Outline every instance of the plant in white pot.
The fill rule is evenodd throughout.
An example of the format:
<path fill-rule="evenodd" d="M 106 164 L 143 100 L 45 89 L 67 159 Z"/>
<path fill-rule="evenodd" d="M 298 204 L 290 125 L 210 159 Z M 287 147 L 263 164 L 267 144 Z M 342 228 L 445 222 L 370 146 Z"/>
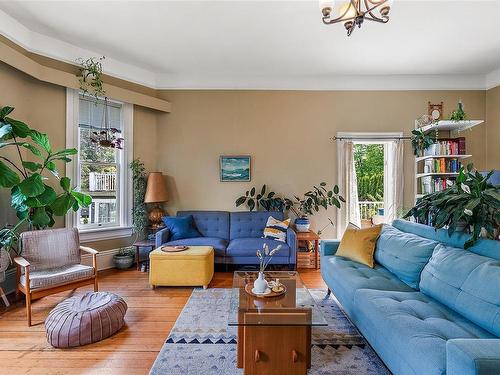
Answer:
<path fill-rule="evenodd" d="M 265 279 L 264 272 L 267 267 L 270 263 L 273 256 L 280 250 L 281 246 L 280 244 L 274 249 L 270 251 L 268 245 L 264 243 L 262 251 L 257 249 L 257 256 L 259 259 L 259 271 L 258 278 L 254 282 L 254 287 L 252 292 L 256 294 L 265 294 L 269 287 L 268 283 Z"/>

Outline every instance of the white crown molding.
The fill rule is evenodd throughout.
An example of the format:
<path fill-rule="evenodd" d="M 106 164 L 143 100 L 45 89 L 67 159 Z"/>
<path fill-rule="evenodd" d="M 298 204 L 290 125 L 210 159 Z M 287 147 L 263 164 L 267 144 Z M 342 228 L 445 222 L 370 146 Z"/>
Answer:
<path fill-rule="evenodd" d="M 487 90 L 491 89 L 500 85 L 500 69 L 497 69 L 491 72 L 486 75 L 486 90 Z"/>
<path fill-rule="evenodd" d="M 103 69 L 106 74 L 151 88 L 160 90 L 177 89 L 223 90 L 227 89 L 248 90 L 313 90 L 317 91 L 326 90 L 379 90 L 383 91 L 400 90 L 485 90 L 500 85 L 500 68 L 488 74 L 468 75 L 343 75 L 295 77 L 285 76 L 243 76 L 237 73 L 229 74 L 206 74 L 192 75 L 158 74 L 152 71 L 133 65 L 125 63 L 107 56 Z M 28 51 L 65 62 L 74 64 L 77 58 L 84 57 L 99 56 L 103 54 L 98 52 L 78 47 L 66 42 L 33 31 L 0 9 L 0 34 L 6 37 Z"/>
<path fill-rule="evenodd" d="M 15 19 L 0 9 L 0 34 L 9 39 L 18 45 L 30 52 L 72 64 L 76 64 L 78 58 L 96 57 L 104 55 L 101 53 L 85 49 L 57 39 L 32 31 Z M 108 75 L 152 88 L 156 87 L 155 77 L 155 73 L 148 70 L 130 64 L 124 63 L 110 57 L 106 57 L 104 68 L 104 73 Z"/>
<path fill-rule="evenodd" d="M 322 91 L 330 90 L 347 91 L 365 91 L 426 90 L 485 90 L 485 75 L 341 75 L 300 77 L 296 76 L 292 78 L 284 76 L 262 76 L 258 77 L 252 76 L 245 77 L 240 75 L 202 75 L 194 77 L 190 76 L 183 77 L 171 75 L 162 75 L 157 78 L 158 89 L 208 89 L 269 90 L 299 90 Z"/>

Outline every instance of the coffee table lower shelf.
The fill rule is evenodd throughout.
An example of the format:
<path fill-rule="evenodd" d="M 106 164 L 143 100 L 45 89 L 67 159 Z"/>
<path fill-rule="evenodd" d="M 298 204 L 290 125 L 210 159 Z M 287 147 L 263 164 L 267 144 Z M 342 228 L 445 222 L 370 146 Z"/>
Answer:
<path fill-rule="evenodd" d="M 297 375 L 307 375 L 307 369 L 311 367 L 311 325 L 295 325 L 291 326 L 275 325 L 238 325 L 237 368 L 244 368 L 244 375 L 274 375 L 278 374 Z M 289 311 L 297 316 L 298 320 L 310 321 L 310 312 Z M 278 313 L 270 313 L 266 317 L 271 321 L 278 320 L 283 316 L 283 312 Z M 246 312 L 242 317 L 243 321 L 252 320 L 254 314 Z"/>

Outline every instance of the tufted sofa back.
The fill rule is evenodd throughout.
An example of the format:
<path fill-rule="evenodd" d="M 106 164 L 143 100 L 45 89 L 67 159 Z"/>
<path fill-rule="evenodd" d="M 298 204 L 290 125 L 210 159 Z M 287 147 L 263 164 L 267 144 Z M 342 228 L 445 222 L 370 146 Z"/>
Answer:
<path fill-rule="evenodd" d="M 483 328 L 500 337 L 500 261 L 487 257 L 481 256 L 467 250 L 450 247 L 440 244 L 435 248 L 431 258 L 423 270 L 421 275 L 420 290 L 425 294 L 430 296 L 459 313 Z"/>
<path fill-rule="evenodd" d="M 283 220 L 285 215 L 281 212 L 230 212 L 230 238 L 231 240 L 239 238 L 259 238 L 263 236 L 263 232 L 269 217 L 272 216 L 278 220 Z"/>
<path fill-rule="evenodd" d="M 185 216 L 192 215 L 195 224 L 199 232 L 205 237 L 214 237 L 229 240 L 229 212 L 223 211 L 179 211 L 176 216 Z"/>

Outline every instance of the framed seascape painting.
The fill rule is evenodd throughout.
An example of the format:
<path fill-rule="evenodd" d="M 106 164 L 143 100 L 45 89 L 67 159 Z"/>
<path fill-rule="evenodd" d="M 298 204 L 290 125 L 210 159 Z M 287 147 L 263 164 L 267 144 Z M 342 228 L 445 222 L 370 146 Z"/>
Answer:
<path fill-rule="evenodd" d="M 220 182 L 249 182 L 251 179 L 251 157 L 246 155 L 242 155 L 234 156 L 231 155 L 227 156 L 220 156 Z"/>

